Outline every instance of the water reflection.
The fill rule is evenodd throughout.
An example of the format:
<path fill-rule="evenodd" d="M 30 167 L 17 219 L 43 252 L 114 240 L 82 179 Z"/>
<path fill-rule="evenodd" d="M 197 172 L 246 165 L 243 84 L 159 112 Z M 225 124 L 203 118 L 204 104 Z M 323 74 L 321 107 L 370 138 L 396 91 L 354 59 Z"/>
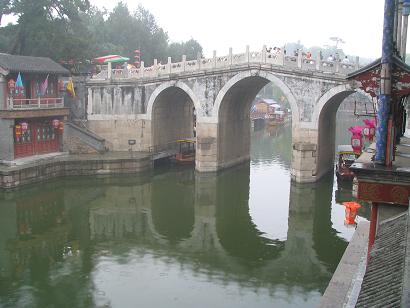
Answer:
<path fill-rule="evenodd" d="M 333 173 L 316 184 L 300 185 L 290 182 L 291 130 L 289 126 L 273 130 L 254 132 L 252 137 L 251 164 L 228 170 L 218 175 L 198 174 L 187 168 L 158 169 L 152 175 L 123 177 L 66 179 L 22 189 L 18 191 L 0 194 L 0 307 L 94 307 L 211 307 L 315 307 L 347 245 L 350 231 L 343 226 L 344 210 L 338 203 L 349 197 L 350 189 L 340 186 L 334 195 L 335 186 Z M 360 215 L 369 215 L 364 207 Z"/>
<path fill-rule="evenodd" d="M 257 297 L 261 305 L 270 304 L 292 305 L 301 301 L 306 305 L 316 304 L 347 244 L 338 237 L 330 222 L 330 205 L 332 197 L 332 181 L 327 180 L 311 186 L 291 184 L 288 213 L 288 227 L 286 240 L 267 238 L 252 220 L 249 209 L 250 169 L 246 166 L 218 175 L 196 175 L 190 169 L 176 169 L 156 173 L 152 180 L 130 178 L 80 181 L 64 180 L 19 192 L 2 195 L 0 210 L 0 304 L 12 307 L 26 304 L 41 307 L 49 305 L 82 307 L 106 304 L 122 307 L 151 304 L 158 295 L 157 280 L 171 291 L 161 293 L 161 305 L 177 297 L 174 307 L 190 306 L 191 300 L 205 289 L 210 293 L 199 306 L 219 305 L 224 307 L 247 303 L 257 307 L 253 302 Z M 138 292 L 125 283 L 132 278 L 137 280 L 140 288 Z M 198 289 L 187 292 L 183 280 L 187 280 Z M 237 298 L 226 296 L 226 285 L 231 287 Z M 142 284 L 138 273 L 147 276 Z M 154 274 L 149 278 L 148 270 Z"/>

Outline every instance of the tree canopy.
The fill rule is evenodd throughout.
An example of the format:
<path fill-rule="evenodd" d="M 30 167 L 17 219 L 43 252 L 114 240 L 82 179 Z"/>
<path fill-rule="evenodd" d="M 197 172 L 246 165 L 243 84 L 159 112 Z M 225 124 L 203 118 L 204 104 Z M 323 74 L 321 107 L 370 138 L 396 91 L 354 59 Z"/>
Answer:
<path fill-rule="evenodd" d="M 141 60 L 148 65 L 152 64 L 155 58 L 164 62 L 169 55 L 176 61 L 181 58 L 182 54 L 186 54 L 188 59 L 196 59 L 198 53 L 202 56 L 202 47 L 196 40 L 191 39 L 186 42 L 171 43 L 166 31 L 158 25 L 153 15 L 141 5 L 132 13 L 126 4 L 120 1 L 111 12 L 91 6 L 88 0 L 0 0 L 0 23 L 4 15 L 13 15 L 16 19 L 16 23 L 0 27 L 0 52 L 23 55 L 40 56 L 46 56 L 58 61 L 82 61 L 109 54 L 118 54 L 134 59 L 134 50 L 139 49 L 141 53 Z"/>

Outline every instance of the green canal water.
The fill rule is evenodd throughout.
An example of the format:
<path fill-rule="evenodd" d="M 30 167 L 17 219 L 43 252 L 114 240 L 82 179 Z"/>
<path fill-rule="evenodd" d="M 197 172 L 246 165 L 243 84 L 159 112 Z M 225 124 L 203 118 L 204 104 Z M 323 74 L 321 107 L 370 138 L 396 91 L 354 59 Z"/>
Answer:
<path fill-rule="evenodd" d="M 274 131 L 263 130 L 252 133 L 251 163 L 216 175 L 198 175 L 189 168 L 160 168 L 148 175 L 102 178 L 68 178 L 31 186 L 12 192 L 0 193 L 0 307 L 222 307 L 316 307 L 355 229 L 344 225 L 344 209 L 340 202 L 351 199 L 349 187 L 338 187 L 333 174 L 313 185 L 298 185 L 290 182 L 291 138 L 290 126 Z M 345 127 L 338 130 L 338 143 L 347 143 L 346 136 Z M 365 206 L 360 211 L 359 220 L 369 216 Z"/>

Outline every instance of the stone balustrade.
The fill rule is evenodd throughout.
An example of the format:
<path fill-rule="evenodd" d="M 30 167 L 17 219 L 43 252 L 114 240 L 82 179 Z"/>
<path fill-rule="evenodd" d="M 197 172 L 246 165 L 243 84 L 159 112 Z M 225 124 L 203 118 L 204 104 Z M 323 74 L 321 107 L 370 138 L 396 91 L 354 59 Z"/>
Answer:
<path fill-rule="evenodd" d="M 345 63 L 333 61 L 323 61 L 318 58 L 316 59 L 311 58 L 309 59 L 304 58 L 300 52 L 298 56 L 285 55 L 282 53 L 275 53 L 267 52 L 265 45 L 261 51 L 250 51 L 247 45 L 245 53 L 233 54 L 231 47 L 229 50 L 229 54 L 225 56 L 217 56 L 214 50 L 212 58 L 199 58 L 195 60 L 187 60 L 184 54 L 181 62 L 172 63 L 170 56 L 166 64 L 160 64 L 155 58 L 153 66 L 145 67 L 143 61 L 140 68 L 125 69 L 112 69 L 110 64 L 105 67 L 102 71 L 91 77 L 96 80 L 126 79 L 133 78 L 131 79 L 153 78 L 170 75 L 209 70 L 225 69 L 246 64 L 269 65 L 307 71 L 314 71 L 333 74 L 345 75 L 359 68 L 359 59 L 357 56 L 355 63 Z"/>

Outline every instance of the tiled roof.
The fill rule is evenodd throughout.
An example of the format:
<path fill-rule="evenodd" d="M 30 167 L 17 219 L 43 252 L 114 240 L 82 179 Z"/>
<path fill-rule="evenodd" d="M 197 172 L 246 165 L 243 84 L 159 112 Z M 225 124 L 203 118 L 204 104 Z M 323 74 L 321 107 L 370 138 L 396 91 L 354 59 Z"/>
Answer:
<path fill-rule="evenodd" d="M 371 253 L 371 257 L 366 270 L 356 307 L 402 307 L 404 274 L 405 272 L 406 250 L 408 231 L 407 222 L 408 214 L 404 213 L 394 219 L 384 222 L 379 225 L 376 238 Z"/>
<path fill-rule="evenodd" d="M 49 58 L 44 57 L 40 57 L 22 56 L 0 53 L 0 67 L 8 71 L 13 72 L 41 73 L 48 73 L 55 74 L 68 75 L 69 71 L 60 65 Z"/>

